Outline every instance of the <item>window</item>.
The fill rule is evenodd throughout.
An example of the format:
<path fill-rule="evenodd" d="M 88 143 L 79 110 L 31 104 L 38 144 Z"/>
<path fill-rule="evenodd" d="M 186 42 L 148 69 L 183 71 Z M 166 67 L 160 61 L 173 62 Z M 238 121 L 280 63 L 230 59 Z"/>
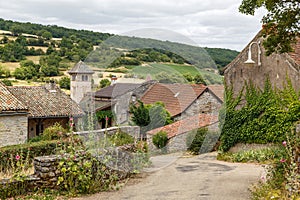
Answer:
<path fill-rule="evenodd" d="M 88 81 L 88 75 L 82 75 L 82 81 Z"/>

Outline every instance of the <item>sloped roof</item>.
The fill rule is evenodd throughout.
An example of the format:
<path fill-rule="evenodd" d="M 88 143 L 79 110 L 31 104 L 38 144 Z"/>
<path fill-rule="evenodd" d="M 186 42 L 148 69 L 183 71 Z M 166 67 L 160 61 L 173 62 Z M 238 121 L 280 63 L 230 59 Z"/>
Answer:
<path fill-rule="evenodd" d="M 29 113 L 29 117 L 47 117 L 78 116 L 83 114 L 83 112 L 80 108 L 78 104 L 77 104 L 68 96 L 57 87 L 52 90 L 48 90 L 45 86 L 11 86 L 7 87 L 10 92 L 16 97 L 17 97 L 20 102 L 28 107 Z"/>
<path fill-rule="evenodd" d="M 214 84 L 216 85 L 209 85 L 208 87 L 223 103 L 224 101 L 224 85 L 220 85 Z"/>
<path fill-rule="evenodd" d="M 120 96 L 141 86 L 141 84 L 129 83 L 117 83 L 112 85 L 111 85 L 101 89 L 95 92 L 95 98 L 114 98 L 118 96 Z"/>
<path fill-rule="evenodd" d="M 84 63 L 85 62 L 79 61 L 72 69 L 67 72 L 70 74 L 76 74 L 74 73 L 79 74 L 92 74 L 95 72 L 89 68 L 89 66 Z"/>
<path fill-rule="evenodd" d="M 27 110 L 27 107 L 20 102 L 7 88 L 4 84 L 0 82 L 0 112 L 3 111 L 14 111 Z"/>
<path fill-rule="evenodd" d="M 203 92 L 207 90 L 207 86 L 200 84 L 192 84 L 194 85 L 186 84 L 165 84 L 157 83 L 150 87 L 149 90 L 142 96 L 141 101 L 145 104 L 152 104 L 159 101 L 163 102 L 166 108 L 170 113 L 172 117 L 177 115 L 185 111 Z"/>
<path fill-rule="evenodd" d="M 147 132 L 147 134 L 154 135 L 160 131 L 165 131 L 168 135 L 168 139 L 187 132 L 197 129 L 201 127 L 205 127 L 218 122 L 218 117 L 217 115 L 205 114 L 201 114 L 190 117 L 184 119 L 165 126 Z"/>

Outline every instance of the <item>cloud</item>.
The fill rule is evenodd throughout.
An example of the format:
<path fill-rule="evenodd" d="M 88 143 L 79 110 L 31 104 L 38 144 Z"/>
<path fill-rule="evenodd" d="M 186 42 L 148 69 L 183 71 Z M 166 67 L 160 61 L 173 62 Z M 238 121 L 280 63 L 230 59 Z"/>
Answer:
<path fill-rule="evenodd" d="M 22 21 L 29 21 L 33 23 L 54 24 L 81 29 L 88 29 L 103 32 L 107 32 L 121 34 L 134 30 L 150 28 L 171 30 L 184 35 L 194 41 L 201 46 L 206 46 L 228 48 L 241 50 L 251 39 L 260 29 L 260 19 L 262 14 L 255 16 L 249 16 L 243 15 L 238 12 L 238 7 L 242 0 L 216 0 L 212 1 L 202 0 L 161 0 L 157 2 L 141 0 L 59 0 L 46 1 L 32 0 L 0 0 L 0 8 L 1 18 Z"/>

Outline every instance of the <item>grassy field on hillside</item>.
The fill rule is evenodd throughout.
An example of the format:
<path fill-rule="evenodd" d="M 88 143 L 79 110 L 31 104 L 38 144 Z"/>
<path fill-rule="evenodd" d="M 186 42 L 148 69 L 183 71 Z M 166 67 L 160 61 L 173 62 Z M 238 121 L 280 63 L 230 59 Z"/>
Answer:
<path fill-rule="evenodd" d="M 155 79 L 155 76 L 162 72 L 165 72 L 169 74 L 178 74 L 182 75 L 188 73 L 194 76 L 200 73 L 205 79 L 206 80 L 208 84 L 213 83 L 218 83 L 222 84 L 223 80 L 222 76 L 219 75 L 212 72 L 206 71 L 207 70 L 197 69 L 195 66 L 189 65 L 171 64 L 155 63 L 148 63 L 143 65 L 137 66 L 130 66 L 126 68 L 131 69 L 127 72 L 144 78 L 148 75 Z"/>

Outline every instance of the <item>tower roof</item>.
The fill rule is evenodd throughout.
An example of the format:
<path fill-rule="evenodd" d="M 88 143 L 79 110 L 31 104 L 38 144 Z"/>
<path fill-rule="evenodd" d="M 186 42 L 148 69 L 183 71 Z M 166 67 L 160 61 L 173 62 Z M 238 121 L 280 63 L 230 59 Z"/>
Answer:
<path fill-rule="evenodd" d="M 72 69 L 67 72 L 70 74 L 93 74 L 94 72 L 91 68 L 82 61 L 80 60 Z"/>

